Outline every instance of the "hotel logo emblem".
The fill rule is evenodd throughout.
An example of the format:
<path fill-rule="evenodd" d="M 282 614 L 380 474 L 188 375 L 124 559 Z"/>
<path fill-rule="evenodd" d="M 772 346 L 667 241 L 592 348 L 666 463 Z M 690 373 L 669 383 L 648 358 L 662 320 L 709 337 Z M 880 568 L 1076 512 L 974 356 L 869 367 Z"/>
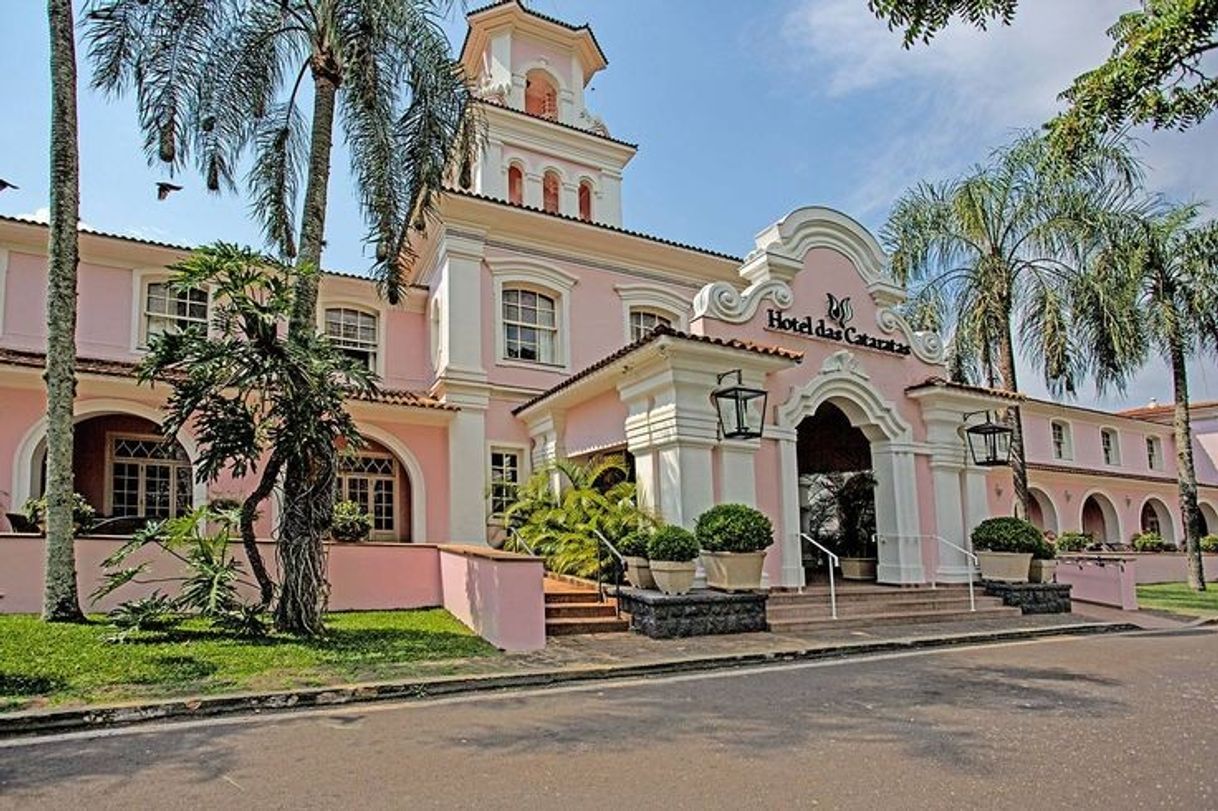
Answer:
<path fill-rule="evenodd" d="M 854 314 L 850 297 L 845 297 L 840 300 L 831 293 L 827 293 L 827 317 L 843 329 L 853 317 Z"/>

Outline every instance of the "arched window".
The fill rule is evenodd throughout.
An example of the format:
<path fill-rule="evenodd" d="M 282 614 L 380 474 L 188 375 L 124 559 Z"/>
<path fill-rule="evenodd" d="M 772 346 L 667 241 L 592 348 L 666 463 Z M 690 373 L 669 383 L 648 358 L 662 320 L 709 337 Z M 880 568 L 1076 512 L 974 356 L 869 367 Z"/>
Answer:
<path fill-rule="evenodd" d="M 552 170 L 546 172 L 543 177 L 543 208 L 546 212 L 555 214 L 559 213 L 560 187 L 560 180 L 558 174 Z"/>
<path fill-rule="evenodd" d="M 593 216 L 592 207 L 592 197 L 593 193 L 591 184 L 587 181 L 582 181 L 579 186 L 578 198 L 579 208 L 579 219 L 586 221 L 591 221 Z"/>
<path fill-rule="evenodd" d="M 192 503 L 192 470 L 190 460 L 177 440 L 153 434 L 111 434 L 109 438 L 109 510 L 112 517 L 143 517 L 160 519 L 174 517 L 190 511 Z"/>
<path fill-rule="evenodd" d="M 524 288 L 503 288 L 502 297 L 503 348 L 506 359 L 552 364 L 558 363 L 558 329 L 556 300 L 547 295 Z"/>
<path fill-rule="evenodd" d="M 558 90 L 552 78 L 543 70 L 536 69 L 531 71 L 526 75 L 525 94 L 525 110 L 528 114 L 552 120 L 558 120 Z"/>
<path fill-rule="evenodd" d="M 403 504 L 409 504 L 409 497 L 404 491 L 409 490 L 409 484 L 396 458 L 380 444 L 366 439 L 367 444 L 356 453 L 342 453 L 339 460 L 338 493 L 341 499 L 356 502 L 373 520 L 371 538 L 378 540 L 391 540 L 408 539 L 410 523 L 401 516 Z"/>
<path fill-rule="evenodd" d="M 508 170 L 508 198 L 509 202 L 517 205 L 522 205 L 524 197 L 523 186 L 524 188 L 523 170 L 517 165 L 511 165 Z"/>
<path fill-rule="evenodd" d="M 631 342 L 639 340 L 661 326 L 672 327 L 672 320 L 667 316 L 652 310 L 642 309 L 630 309 L 630 338 Z"/>
<path fill-rule="evenodd" d="M 346 354 L 364 364 L 373 372 L 377 367 L 378 331 L 377 316 L 373 313 L 353 308 L 343 307 L 335 307 L 325 309 L 324 325 L 326 334 L 332 343 Z"/>

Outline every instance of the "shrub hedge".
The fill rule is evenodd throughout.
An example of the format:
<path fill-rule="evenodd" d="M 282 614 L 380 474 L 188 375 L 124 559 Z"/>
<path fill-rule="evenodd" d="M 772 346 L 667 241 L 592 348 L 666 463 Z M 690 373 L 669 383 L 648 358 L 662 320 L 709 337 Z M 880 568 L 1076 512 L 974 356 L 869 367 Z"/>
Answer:
<path fill-rule="evenodd" d="M 625 535 L 618 541 L 618 549 L 621 554 L 626 557 L 633 557 L 646 558 L 648 555 L 648 535 L 642 530 L 636 530 Z"/>
<path fill-rule="evenodd" d="M 1200 546 L 1202 551 L 1208 553 L 1218 553 L 1218 534 L 1210 534 L 1200 538 Z"/>
<path fill-rule="evenodd" d="M 1152 532 L 1144 532 L 1134 536 L 1132 540 L 1132 544 L 1135 550 L 1139 552 L 1163 552 L 1168 548 L 1168 544 L 1161 538 L 1159 534 Z"/>
<path fill-rule="evenodd" d="M 973 549 L 980 551 L 1019 553 L 1031 553 L 1035 559 L 1051 559 L 1055 557 L 1054 547 L 1045 539 L 1041 531 L 1027 521 L 1012 517 L 995 517 L 981 522 L 972 532 Z"/>
<path fill-rule="evenodd" d="M 729 503 L 715 506 L 703 513 L 697 520 L 695 530 L 696 537 L 703 550 L 714 552 L 748 553 L 762 551 L 773 543 L 773 527 L 769 518 L 759 511 L 746 505 Z"/>
<path fill-rule="evenodd" d="M 1058 552 L 1073 552 L 1082 551 L 1094 543 L 1094 539 L 1089 533 L 1077 532 L 1065 532 L 1058 536 L 1055 543 Z"/>

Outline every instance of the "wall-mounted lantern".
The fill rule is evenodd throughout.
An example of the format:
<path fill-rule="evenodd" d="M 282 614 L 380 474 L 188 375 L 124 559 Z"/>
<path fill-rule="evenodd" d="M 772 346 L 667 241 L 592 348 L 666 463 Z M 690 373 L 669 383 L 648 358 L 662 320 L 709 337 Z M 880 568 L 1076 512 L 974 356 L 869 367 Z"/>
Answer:
<path fill-rule="evenodd" d="M 985 414 L 984 422 L 969 426 L 965 430 L 968 446 L 975 464 L 984 467 L 993 467 L 1009 465 L 1013 430 L 1007 425 L 994 421 L 989 411 L 983 412 L 972 412 L 964 415 L 965 421 L 978 414 Z"/>
<path fill-rule="evenodd" d="M 762 436 L 768 393 L 763 389 L 749 387 L 744 385 L 741 370 L 737 369 L 718 375 L 717 388 L 712 391 L 711 398 L 717 412 L 720 435 L 726 439 L 756 439 Z M 724 386 L 724 379 L 735 377 L 735 382 Z"/>

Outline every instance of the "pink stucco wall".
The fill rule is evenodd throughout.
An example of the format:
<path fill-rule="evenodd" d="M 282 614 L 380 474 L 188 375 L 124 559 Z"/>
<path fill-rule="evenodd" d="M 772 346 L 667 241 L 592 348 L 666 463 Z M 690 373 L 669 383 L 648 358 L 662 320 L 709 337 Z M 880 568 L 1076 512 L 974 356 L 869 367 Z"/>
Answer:
<path fill-rule="evenodd" d="M 1136 610 L 1138 606 L 1136 591 L 1136 561 L 1118 557 L 1101 558 L 1066 557 L 1059 560 L 1056 572 L 1057 582 L 1071 584 L 1071 599 L 1117 607 L 1126 610 Z"/>
<path fill-rule="evenodd" d="M 439 568 L 445 607 L 459 619 L 497 647 L 506 650 L 535 650 L 545 646 L 545 620 L 544 595 L 541 586 L 544 573 L 542 559 L 511 555 L 500 555 L 480 549 L 450 545 L 439 549 Z"/>

